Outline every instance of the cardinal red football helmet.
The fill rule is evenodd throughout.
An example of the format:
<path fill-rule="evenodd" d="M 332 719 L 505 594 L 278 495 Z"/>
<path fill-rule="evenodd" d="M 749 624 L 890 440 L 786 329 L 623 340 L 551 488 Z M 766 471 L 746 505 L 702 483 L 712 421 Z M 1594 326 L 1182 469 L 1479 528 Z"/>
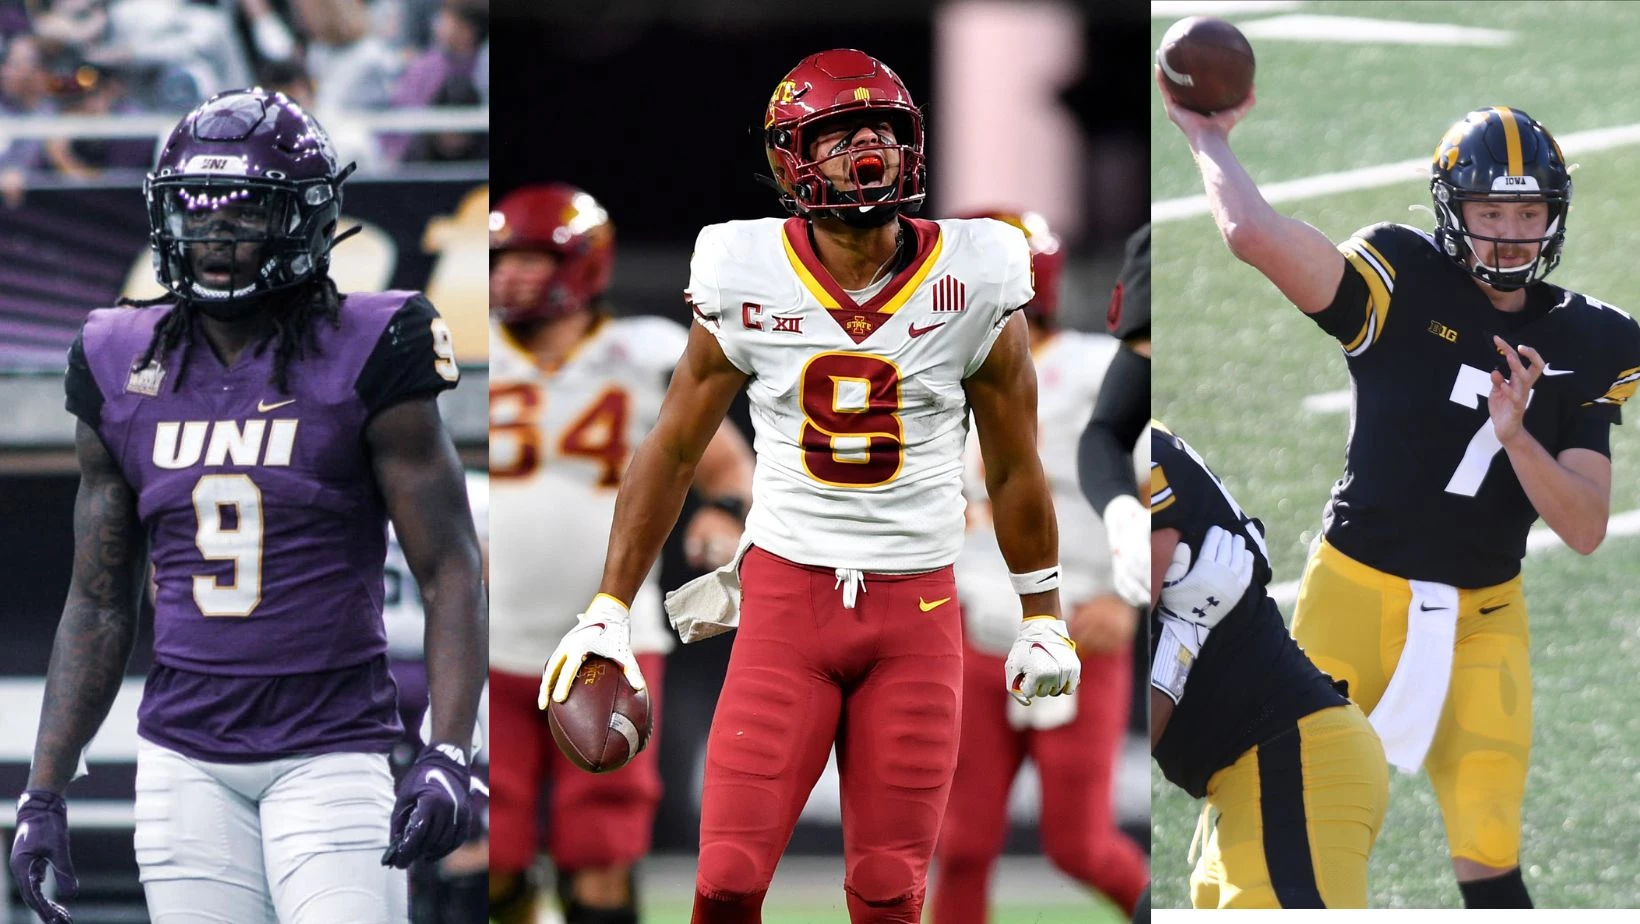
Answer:
<path fill-rule="evenodd" d="M 856 49 L 834 49 L 806 57 L 780 81 L 770 99 L 764 121 L 764 139 L 767 156 L 785 206 L 796 215 L 832 214 L 848 224 L 867 227 L 885 224 L 902 210 L 917 211 L 925 196 L 923 119 L 902 80 L 882 62 Z M 854 147 L 846 154 L 829 155 L 857 157 L 865 152 L 898 148 L 901 166 L 893 184 L 866 188 L 851 160 L 855 191 L 840 191 L 821 173 L 820 164 L 831 157 L 811 159 L 807 150 L 819 124 L 833 118 L 868 111 L 885 115 L 895 129 L 895 143 Z"/>
<path fill-rule="evenodd" d="M 497 254 L 508 251 L 536 251 L 553 255 L 559 262 L 537 295 L 506 304 L 492 296 L 491 312 L 506 323 L 549 320 L 589 309 L 595 299 L 606 291 L 612 274 L 614 255 L 614 229 L 606 211 L 590 194 L 563 182 L 522 187 L 506 195 L 491 211 L 489 224 L 492 263 Z"/>
<path fill-rule="evenodd" d="M 1035 296 L 1024 308 L 1027 314 L 1039 323 L 1050 326 L 1054 323 L 1058 307 L 1059 281 L 1065 257 L 1058 238 L 1051 231 L 1045 218 L 1038 213 L 1020 209 L 999 208 L 974 212 L 959 216 L 965 218 L 989 218 L 1005 222 L 1023 231 L 1028 241 Z"/>

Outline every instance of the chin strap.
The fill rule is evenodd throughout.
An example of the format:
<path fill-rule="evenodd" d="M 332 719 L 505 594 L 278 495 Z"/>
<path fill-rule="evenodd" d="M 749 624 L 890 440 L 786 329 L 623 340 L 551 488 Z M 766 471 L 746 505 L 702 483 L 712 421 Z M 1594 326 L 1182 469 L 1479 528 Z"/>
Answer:
<path fill-rule="evenodd" d="M 338 245 L 349 238 L 364 231 L 362 226 L 356 225 L 334 236 L 332 240 L 326 249 L 325 256 L 328 257 L 330 253 Z"/>

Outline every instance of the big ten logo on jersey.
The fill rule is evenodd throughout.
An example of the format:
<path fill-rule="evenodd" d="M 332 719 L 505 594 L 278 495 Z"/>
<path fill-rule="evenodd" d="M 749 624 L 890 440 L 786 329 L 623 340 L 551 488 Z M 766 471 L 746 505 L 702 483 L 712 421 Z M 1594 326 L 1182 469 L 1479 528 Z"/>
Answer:
<path fill-rule="evenodd" d="M 290 466 L 299 423 L 297 419 L 253 419 L 241 422 L 233 420 L 201 421 L 160 421 L 155 426 L 152 461 L 159 468 L 171 470 L 187 469 L 201 463 L 206 467 Z M 275 402 L 268 410 L 289 402 Z"/>
<path fill-rule="evenodd" d="M 1438 321 L 1432 320 L 1428 328 L 1429 332 L 1436 335 L 1449 342 L 1455 343 L 1458 338 L 1458 332 L 1454 329 Z"/>
<path fill-rule="evenodd" d="M 580 407 L 555 442 L 548 442 L 556 426 L 548 412 L 549 395 L 540 386 L 527 382 L 493 384 L 490 391 L 490 448 L 489 469 L 492 479 L 517 479 L 531 476 L 548 464 L 549 455 L 590 465 L 591 481 L 596 488 L 617 489 L 629 458 L 628 425 L 631 399 L 626 390 L 612 384 L 599 391 L 593 399 Z"/>

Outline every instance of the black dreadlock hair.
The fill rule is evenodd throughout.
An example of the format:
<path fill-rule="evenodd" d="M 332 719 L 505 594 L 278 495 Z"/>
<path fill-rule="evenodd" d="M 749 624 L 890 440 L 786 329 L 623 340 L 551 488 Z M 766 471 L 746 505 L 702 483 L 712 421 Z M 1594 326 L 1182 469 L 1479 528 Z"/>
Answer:
<path fill-rule="evenodd" d="M 256 345 L 255 354 L 259 355 L 276 340 L 274 368 L 271 380 L 281 394 L 288 394 L 288 373 L 290 362 L 312 351 L 316 356 L 320 351 L 314 326 L 317 320 L 326 320 L 334 327 L 340 327 L 340 306 L 343 299 L 335 283 L 327 274 L 314 279 L 294 290 L 285 305 L 271 312 L 274 332 Z M 163 358 L 189 337 L 197 310 L 192 300 L 169 294 L 149 299 L 119 298 L 117 305 L 123 307 L 150 307 L 167 303 L 177 305 L 156 326 L 147 348 L 134 364 L 133 371 L 145 370 L 157 357 Z M 188 355 L 185 345 L 178 363 L 172 391 L 179 390 L 186 372 Z"/>

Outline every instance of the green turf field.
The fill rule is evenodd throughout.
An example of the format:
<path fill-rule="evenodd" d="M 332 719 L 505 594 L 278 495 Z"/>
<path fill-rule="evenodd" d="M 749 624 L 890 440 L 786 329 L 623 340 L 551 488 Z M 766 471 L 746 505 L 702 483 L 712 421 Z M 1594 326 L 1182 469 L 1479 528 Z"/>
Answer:
<path fill-rule="evenodd" d="M 1471 108 L 1502 103 L 1524 109 L 1555 132 L 1577 170 L 1564 260 L 1550 279 L 1631 311 L 1640 309 L 1640 137 L 1595 151 L 1566 142 L 1571 134 L 1640 123 L 1640 71 L 1631 64 L 1640 27 L 1640 3 L 1305 3 L 1297 12 L 1449 24 L 1514 32 L 1506 46 L 1360 44 L 1251 37 L 1258 57 L 1257 106 L 1232 135 L 1233 147 L 1261 185 L 1429 156 L 1445 128 Z M 1346 366 L 1336 344 L 1287 303 L 1260 274 L 1229 256 L 1209 218 L 1199 215 L 1158 223 L 1154 229 L 1155 413 L 1206 456 L 1248 512 L 1267 523 L 1277 582 L 1296 580 L 1330 486 L 1341 470 L 1348 415 L 1303 410 L 1305 396 L 1347 388 Z M 1526 803 L 1522 866 L 1538 907 L 1637 907 L 1640 899 L 1633 858 L 1640 855 L 1640 805 L 1631 796 L 1640 777 L 1640 691 L 1640 541 L 1615 534 L 1589 559 L 1559 547 L 1528 558 L 1525 586 L 1532 611 L 1535 734 Z M 1371 902 L 1378 907 L 1457 907 L 1460 901 L 1447 864 L 1441 823 L 1427 779 L 1394 775 L 1389 813 L 1371 863 Z M 1429 204 L 1426 173 L 1395 184 L 1297 199 L 1276 206 L 1315 225 L 1336 241 L 1377 220 L 1433 228 L 1433 216 L 1407 207 Z M 1200 806 L 1153 773 L 1154 902 L 1158 908 L 1188 906 L 1186 853 Z M 1153 196 L 1158 202 L 1202 192 L 1182 137 L 1152 101 Z M 1614 431 L 1613 515 L 1640 508 L 1640 427 L 1632 423 Z M 1270 13 L 1227 17 L 1251 30 Z M 1174 17 L 1153 18 L 1153 48 Z"/>

